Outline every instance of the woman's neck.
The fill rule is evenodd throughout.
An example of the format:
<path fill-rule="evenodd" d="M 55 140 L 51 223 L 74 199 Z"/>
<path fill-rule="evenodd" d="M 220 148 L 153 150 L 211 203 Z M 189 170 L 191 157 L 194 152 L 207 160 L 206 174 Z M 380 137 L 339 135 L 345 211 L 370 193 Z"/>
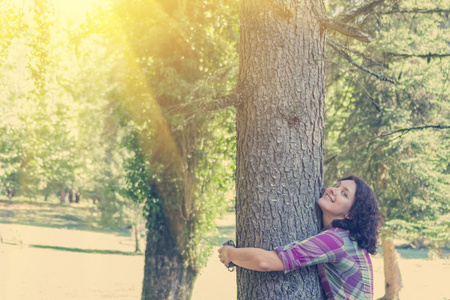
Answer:
<path fill-rule="evenodd" d="M 331 225 L 332 222 L 335 218 L 331 216 L 324 214 L 323 213 L 322 219 L 323 227 L 327 227 L 327 226 Z"/>

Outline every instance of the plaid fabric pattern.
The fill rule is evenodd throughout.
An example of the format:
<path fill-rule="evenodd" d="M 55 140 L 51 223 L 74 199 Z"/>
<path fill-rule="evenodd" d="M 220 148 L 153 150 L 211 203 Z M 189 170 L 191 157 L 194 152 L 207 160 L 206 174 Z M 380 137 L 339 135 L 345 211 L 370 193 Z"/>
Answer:
<path fill-rule="evenodd" d="M 306 266 L 317 265 L 318 270 L 322 285 L 329 300 L 340 299 L 358 300 L 365 299 L 373 300 L 373 274 L 372 263 L 369 255 L 365 249 L 359 248 L 357 242 L 350 239 L 348 231 L 340 228 L 326 228 L 319 234 L 309 238 L 301 242 L 296 242 L 274 249 L 283 262 L 286 272 Z"/>

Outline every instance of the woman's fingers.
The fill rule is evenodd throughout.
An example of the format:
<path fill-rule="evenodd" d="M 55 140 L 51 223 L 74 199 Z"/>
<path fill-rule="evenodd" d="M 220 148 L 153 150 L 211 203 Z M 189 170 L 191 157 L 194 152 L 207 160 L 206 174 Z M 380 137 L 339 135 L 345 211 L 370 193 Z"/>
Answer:
<path fill-rule="evenodd" d="M 228 267 L 229 263 L 231 262 L 227 257 L 225 250 L 224 252 L 224 247 L 220 247 L 218 251 L 219 255 L 218 256 L 221 263 L 224 264 L 225 267 Z"/>

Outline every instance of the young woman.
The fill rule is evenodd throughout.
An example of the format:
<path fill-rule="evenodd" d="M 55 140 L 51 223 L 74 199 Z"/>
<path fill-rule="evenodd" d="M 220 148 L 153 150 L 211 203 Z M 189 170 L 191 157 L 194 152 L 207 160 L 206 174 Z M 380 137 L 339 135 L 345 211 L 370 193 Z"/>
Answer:
<path fill-rule="evenodd" d="M 379 226 L 381 222 L 381 218 L 376 197 L 368 185 L 362 180 L 354 176 L 340 179 L 334 187 L 328 188 L 318 202 L 323 214 L 323 228 L 322 232 L 301 242 L 295 242 L 276 248 L 273 252 L 257 248 L 237 248 L 230 246 L 224 246 L 219 249 L 219 258 L 226 267 L 231 262 L 238 266 L 257 271 L 289 271 L 306 266 L 317 265 L 321 282 L 328 299 L 373 299 L 373 272 L 371 260 L 369 254 L 375 254 Z"/>

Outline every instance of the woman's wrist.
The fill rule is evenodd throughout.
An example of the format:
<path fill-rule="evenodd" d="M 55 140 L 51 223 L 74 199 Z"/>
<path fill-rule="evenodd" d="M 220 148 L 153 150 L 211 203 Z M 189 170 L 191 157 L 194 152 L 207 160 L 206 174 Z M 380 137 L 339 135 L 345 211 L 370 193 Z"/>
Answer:
<path fill-rule="evenodd" d="M 224 250 L 225 254 L 224 252 L 225 256 L 229 259 L 227 260 L 233 261 L 233 253 L 236 248 L 232 246 L 224 246 Z"/>

